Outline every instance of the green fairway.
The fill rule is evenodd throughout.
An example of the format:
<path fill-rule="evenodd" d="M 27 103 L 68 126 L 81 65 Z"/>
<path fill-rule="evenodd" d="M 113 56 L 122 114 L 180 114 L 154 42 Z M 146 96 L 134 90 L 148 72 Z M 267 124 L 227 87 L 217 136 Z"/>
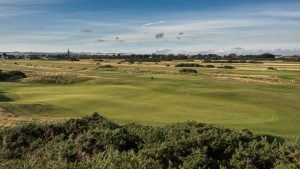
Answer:
<path fill-rule="evenodd" d="M 155 74 L 151 73 L 137 74 L 132 75 L 123 71 L 129 69 L 134 69 L 128 66 L 123 69 L 115 72 L 99 72 L 95 71 L 77 72 L 91 76 L 97 76 L 101 78 L 73 84 L 62 85 L 46 84 L 23 82 L 10 82 L 0 83 L 1 94 L 1 98 L 8 98 L 12 101 L 1 101 L 2 108 L 22 116 L 27 116 L 57 118 L 81 117 L 95 112 L 99 112 L 106 117 L 121 123 L 136 122 L 144 124 L 157 125 L 162 125 L 177 122 L 192 120 L 240 129 L 248 128 L 258 133 L 278 135 L 287 137 L 300 135 L 300 88 L 299 84 L 285 84 L 251 83 L 240 81 L 221 80 L 211 77 L 208 73 L 212 75 L 217 74 L 216 71 L 222 71 L 222 74 L 249 74 L 251 70 L 240 70 L 198 69 L 205 74 L 199 75 Z M 288 76 L 299 77 L 298 72 L 285 71 L 278 73 L 278 76 Z M 267 70 L 260 73 L 263 74 L 268 74 Z M 155 65 L 148 69 L 155 69 Z M 85 67 L 93 67 L 86 64 Z M 163 66 L 157 69 L 165 69 Z M 171 70 L 175 68 L 168 68 Z"/>

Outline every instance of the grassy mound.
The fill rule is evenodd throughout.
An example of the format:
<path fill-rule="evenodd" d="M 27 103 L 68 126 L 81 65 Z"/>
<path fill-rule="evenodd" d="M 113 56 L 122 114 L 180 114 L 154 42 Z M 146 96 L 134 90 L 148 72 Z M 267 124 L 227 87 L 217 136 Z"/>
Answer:
<path fill-rule="evenodd" d="M 96 70 L 105 71 L 116 71 L 117 69 L 118 68 L 111 65 L 101 65 L 97 67 L 96 66 Z"/>
<path fill-rule="evenodd" d="M 11 81 L 20 79 L 25 78 L 26 78 L 26 77 L 25 73 L 24 73 L 20 71 L 7 71 L 5 72 L 0 69 L 0 81 Z"/>
<path fill-rule="evenodd" d="M 191 69 L 182 69 L 178 71 L 182 74 L 196 74 L 199 72 L 197 70 Z"/>
<path fill-rule="evenodd" d="M 14 101 L 12 99 L 2 94 L 1 90 L 0 93 L 0 102 L 5 102 Z"/>
<path fill-rule="evenodd" d="M 230 69 L 235 69 L 235 67 L 231 66 L 222 66 L 217 68 Z"/>
<path fill-rule="evenodd" d="M 181 63 L 174 66 L 177 67 L 203 67 L 203 65 L 201 65 L 194 63 Z"/>
<path fill-rule="evenodd" d="M 74 120 L 74 119 L 61 124 L 53 124 L 47 125 L 31 124 L 19 127 L 6 129 L 0 131 L 0 168 L 257 168 L 264 169 L 282 167 L 299 168 L 300 146 L 300 140 L 286 140 L 278 139 L 268 136 L 262 137 L 254 136 L 250 131 L 246 130 L 239 132 L 228 129 L 221 128 L 194 122 L 179 123 L 163 127 L 153 127 L 130 124 L 123 126 L 114 123 L 95 113 L 92 116 Z"/>
<path fill-rule="evenodd" d="M 75 74 L 59 73 L 45 73 L 47 74 L 38 75 L 34 77 L 31 77 L 27 79 L 27 82 L 39 83 L 50 84 L 71 84 L 81 82 L 88 80 L 89 80 L 89 78 L 81 77 Z"/>

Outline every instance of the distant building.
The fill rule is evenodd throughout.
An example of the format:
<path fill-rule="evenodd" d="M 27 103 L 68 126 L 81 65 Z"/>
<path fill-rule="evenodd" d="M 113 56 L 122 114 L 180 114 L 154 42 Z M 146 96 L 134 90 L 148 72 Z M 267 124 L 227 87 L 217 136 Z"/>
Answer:
<path fill-rule="evenodd" d="M 79 55 L 72 54 L 69 49 L 68 47 L 68 49 L 66 59 L 72 61 L 79 61 Z"/>
<path fill-rule="evenodd" d="M 67 54 L 67 58 L 71 58 L 71 54 L 69 48 L 68 49 Z"/>
<path fill-rule="evenodd" d="M 22 58 L 22 56 L 18 56 L 14 53 L 7 53 L 9 54 L 5 53 L 2 53 L 2 58 L 5 59 L 17 59 Z"/>
<path fill-rule="evenodd" d="M 2 59 L 6 58 L 7 54 L 6 53 L 2 53 L 1 56 L 1 58 L 4 58 Z"/>

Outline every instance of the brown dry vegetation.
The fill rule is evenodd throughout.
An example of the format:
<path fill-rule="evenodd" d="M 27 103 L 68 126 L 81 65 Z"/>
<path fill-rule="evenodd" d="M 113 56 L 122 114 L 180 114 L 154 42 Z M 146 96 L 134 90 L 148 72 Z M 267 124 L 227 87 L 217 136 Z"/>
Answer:
<path fill-rule="evenodd" d="M 47 83 L 54 84 L 68 84 L 80 82 L 86 81 L 92 79 L 88 76 L 79 76 L 75 74 L 63 73 L 50 73 L 46 72 L 48 73 L 36 74 L 26 79 L 25 82 L 43 83 L 49 84 Z"/>
<path fill-rule="evenodd" d="M 272 84 L 276 85 L 277 84 L 300 84 L 300 81 L 295 79 L 289 80 L 276 77 L 274 77 L 263 75 L 247 75 L 229 74 L 217 74 L 212 76 L 220 80 L 233 81 L 237 81 L 251 83 L 259 83 Z"/>

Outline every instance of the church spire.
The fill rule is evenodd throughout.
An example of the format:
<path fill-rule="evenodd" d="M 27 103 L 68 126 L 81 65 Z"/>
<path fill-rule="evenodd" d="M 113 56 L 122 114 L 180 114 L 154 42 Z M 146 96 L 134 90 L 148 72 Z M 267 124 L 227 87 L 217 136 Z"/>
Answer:
<path fill-rule="evenodd" d="M 68 47 L 67 55 L 70 59 L 70 51 Z"/>

